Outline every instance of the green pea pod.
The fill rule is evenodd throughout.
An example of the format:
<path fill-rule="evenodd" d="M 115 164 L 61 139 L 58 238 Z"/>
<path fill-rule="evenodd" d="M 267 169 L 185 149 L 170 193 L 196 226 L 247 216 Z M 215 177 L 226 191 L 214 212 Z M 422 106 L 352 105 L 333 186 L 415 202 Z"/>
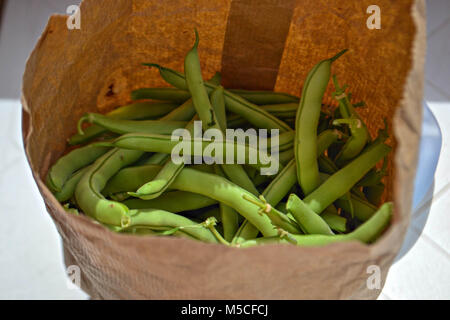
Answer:
<path fill-rule="evenodd" d="M 295 155 L 298 167 L 297 174 L 298 183 L 306 195 L 311 193 L 320 184 L 318 163 L 317 162 L 317 132 L 322 103 L 323 96 L 330 78 L 331 68 L 331 64 L 348 50 L 343 50 L 332 58 L 324 60 L 315 65 L 308 75 L 304 84 L 299 106 L 296 117 Z"/>
<path fill-rule="evenodd" d="M 112 132 L 120 134 L 132 133 L 137 132 L 157 134 L 163 134 L 170 135 L 175 130 L 186 126 L 187 122 L 181 121 L 144 120 L 141 121 L 114 119 L 100 114 L 88 113 L 81 117 L 78 123 L 78 130 L 80 135 L 84 135 L 82 125 L 85 122 L 94 123 Z"/>
<path fill-rule="evenodd" d="M 48 186 L 52 192 L 61 192 L 62 189 L 66 181 L 78 170 L 90 164 L 107 152 L 111 148 L 98 146 L 89 145 L 75 149 L 58 159 L 54 165 L 49 170 L 46 181 Z"/>

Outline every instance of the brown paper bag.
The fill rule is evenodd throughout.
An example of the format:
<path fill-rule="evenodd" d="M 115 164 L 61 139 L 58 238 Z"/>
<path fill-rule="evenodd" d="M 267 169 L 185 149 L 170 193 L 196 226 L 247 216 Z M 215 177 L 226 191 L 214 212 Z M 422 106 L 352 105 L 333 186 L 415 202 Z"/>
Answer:
<path fill-rule="evenodd" d="M 382 290 L 367 286 L 371 265 L 379 266 L 382 287 L 390 266 L 402 243 L 409 221 L 420 131 L 425 41 L 425 6 L 423 0 L 376 1 L 381 10 L 381 29 L 367 29 L 366 22 L 370 14 L 365 12 L 372 1 L 258 0 L 182 0 L 157 1 L 153 0 L 85 0 L 80 7 L 81 29 L 68 30 L 65 15 L 53 15 L 28 61 L 23 79 L 23 134 L 26 153 L 41 194 L 63 240 L 66 265 L 78 265 L 81 271 L 81 286 L 92 298 L 209 299 L 283 299 L 324 298 L 339 299 L 375 299 Z M 391 131 L 390 144 L 395 147 L 390 160 L 386 199 L 395 201 L 395 215 L 389 228 L 377 242 L 370 246 L 355 242 L 335 244 L 316 248 L 276 245 L 239 249 L 176 238 L 140 237 L 113 233 L 86 217 L 67 214 L 43 183 L 48 168 L 65 151 L 67 138 L 76 132 L 76 120 L 85 112 L 102 112 L 129 101 L 130 91 L 143 86 L 166 86 L 157 73 L 141 66 L 141 62 L 156 62 L 182 71 L 184 55 L 192 45 L 194 27 L 198 28 L 201 38 L 199 52 L 205 79 L 221 69 L 226 87 L 279 90 L 299 95 L 308 70 L 320 60 L 329 57 L 344 48 L 351 49 L 333 65 L 333 72 L 339 74 L 342 83 L 348 83 L 356 100 L 365 100 L 369 107 L 361 112 L 373 135 L 383 124 L 383 117 L 387 117 Z M 331 85 L 326 95 L 330 101 Z"/>

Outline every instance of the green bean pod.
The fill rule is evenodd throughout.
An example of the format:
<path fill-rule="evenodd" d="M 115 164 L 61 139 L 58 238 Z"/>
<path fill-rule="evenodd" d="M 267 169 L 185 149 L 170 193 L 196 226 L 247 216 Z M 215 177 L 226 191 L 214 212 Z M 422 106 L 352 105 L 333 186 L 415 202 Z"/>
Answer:
<path fill-rule="evenodd" d="M 67 201 L 71 199 L 74 195 L 75 189 L 78 183 L 81 179 L 82 177 L 87 171 L 89 167 L 86 167 L 79 170 L 72 175 L 64 184 L 62 188 L 59 192 L 55 192 L 54 195 L 57 200 L 62 203 Z"/>
<path fill-rule="evenodd" d="M 163 116 L 172 111 L 173 111 L 179 104 L 159 102 L 139 102 L 117 108 L 107 113 L 106 116 L 116 119 L 130 120 L 153 119 Z M 83 129 L 83 136 L 78 133 L 72 136 L 68 141 L 69 145 L 76 145 L 88 142 L 108 131 L 106 129 L 95 124 Z"/>
<path fill-rule="evenodd" d="M 357 156 L 363 149 L 370 138 L 369 132 L 366 126 L 355 110 L 349 99 L 349 98 L 345 92 L 345 88 L 340 87 L 336 75 L 333 75 L 333 82 L 336 90 L 333 95 L 336 100 L 338 100 L 340 113 L 345 119 L 338 119 L 333 121 L 333 125 L 339 125 L 346 124 L 350 127 L 351 136 L 341 150 L 336 159 L 338 165 L 341 165 Z"/>
<path fill-rule="evenodd" d="M 317 138 L 317 155 L 319 156 L 323 154 L 325 150 L 327 150 L 330 146 L 341 138 L 343 134 L 339 131 L 335 129 L 329 129 L 320 133 Z"/>
<path fill-rule="evenodd" d="M 257 105 L 272 105 L 279 104 L 296 103 L 298 106 L 299 98 L 289 94 L 280 92 L 268 91 L 247 90 L 237 89 L 230 89 L 229 91 L 234 94 L 238 95 L 250 102 Z"/>
<path fill-rule="evenodd" d="M 304 233 L 309 234 L 317 234 L 332 235 L 334 234 L 328 225 L 321 216 L 316 213 L 310 208 L 298 197 L 295 194 L 291 194 L 288 199 L 286 206 L 287 211 L 290 212 L 300 226 Z"/>
<path fill-rule="evenodd" d="M 170 191 L 163 194 L 157 198 L 150 200 L 145 200 L 133 198 L 125 200 L 123 203 L 130 209 L 151 209 L 149 208 L 165 210 L 171 212 L 176 213 L 204 208 L 218 203 L 217 201 L 208 197 L 198 194 L 182 191 Z"/>
<path fill-rule="evenodd" d="M 351 190 L 351 189 L 371 168 L 375 166 L 377 162 L 387 155 L 391 149 L 390 147 L 384 144 L 378 144 L 370 150 L 363 153 L 343 168 L 335 173 L 305 198 L 304 202 L 314 211 L 319 214 L 328 206 Z"/>
<path fill-rule="evenodd" d="M 206 148 L 216 147 L 222 158 L 222 163 L 226 163 L 227 149 L 233 152 L 235 164 L 237 160 L 238 149 L 242 148 L 244 156 L 243 162 L 251 166 L 260 169 L 268 166 L 268 164 L 263 162 L 261 158 L 269 159 L 277 168 L 283 168 L 276 157 L 268 155 L 264 152 L 246 144 L 241 144 L 229 141 L 213 141 L 194 139 L 184 139 L 181 142 L 172 140 L 170 136 L 165 135 L 137 133 L 123 135 L 110 142 L 95 143 L 98 146 L 105 146 L 149 152 L 154 152 L 171 154 L 179 143 L 179 150 L 184 155 L 197 156 L 202 156 Z M 196 151 L 194 146 L 198 143 L 201 148 L 201 155 Z M 258 155 L 257 159 L 248 157 L 251 154 Z M 285 154 L 289 157 L 291 153 L 288 152 Z"/>
<path fill-rule="evenodd" d="M 142 156 L 143 152 L 141 151 L 117 149 L 113 149 L 95 161 L 83 176 L 76 187 L 75 194 L 76 201 L 81 210 L 87 215 L 102 223 L 114 226 L 123 226 L 127 224 L 129 219 L 129 209 L 121 203 L 105 199 L 101 193 L 101 191 L 105 186 L 108 180 L 122 168 L 135 162 Z"/>
<path fill-rule="evenodd" d="M 258 200 L 254 195 L 238 186 L 226 179 L 212 174 L 205 173 L 188 168 L 184 168 L 172 184 L 171 187 L 178 190 L 186 191 L 200 194 L 212 198 L 233 208 L 239 213 L 247 219 L 266 236 L 275 236 L 277 233 L 268 217 L 259 213 L 260 208 L 256 205 L 244 199 L 243 195 Z M 195 181 L 202 181 L 202 184 L 192 183 Z"/>
<path fill-rule="evenodd" d="M 50 169 L 47 175 L 46 183 L 52 192 L 60 192 L 62 189 L 65 182 L 78 170 L 90 164 L 111 149 L 107 147 L 89 145 L 75 149 L 58 159 L 54 165 Z"/>
<path fill-rule="evenodd" d="M 132 90 L 131 97 L 132 100 L 137 100 L 150 99 L 164 101 L 168 101 L 176 103 L 183 103 L 190 98 L 190 94 L 185 90 L 181 90 L 174 88 L 141 88 L 133 91 Z"/>
<path fill-rule="evenodd" d="M 347 219 L 332 211 L 330 211 L 326 210 L 331 207 L 327 207 L 327 208 L 321 215 L 321 217 L 328 225 L 332 230 L 339 232 L 346 232 L 347 228 Z"/>
<path fill-rule="evenodd" d="M 288 131 L 292 130 L 287 124 L 275 117 L 256 105 L 227 90 L 224 90 L 225 103 L 229 111 L 238 114 L 258 128 L 273 129 L 278 129 L 281 131 Z M 185 75 L 179 72 L 153 63 L 148 63 L 144 65 L 158 68 L 162 78 L 175 87 L 184 90 L 188 90 Z M 208 94 L 210 94 L 217 86 L 214 84 L 206 81 L 204 84 Z"/>
<path fill-rule="evenodd" d="M 262 194 L 265 198 L 267 202 L 274 206 L 276 206 L 288 193 L 295 184 L 296 180 L 296 173 L 297 167 L 292 153 L 291 159 L 292 159 L 270 184 L 266 188 Z M 246 220 L 241 225 L 232 241 L 233 244 L 237 244 L 249 239 L 256 237 L 259 231 Z M 328 148 L 330 144 L 340 137 L 340 133 L 336 130 L 331 130 L 318 136 L 317 146 L 318 150 L 316 154 L 320 155 Z M 280 153 L 280 162 L 282 161 L 283 153 Z"/>
<path fill-rule="evenodd" d="M 376 211 L 377 207 L 366 201 L 352 194 L 351 199 L 352 205 L 354 212 L 356 218 L 361 221 L 365 221 L 369 219 Z M 342 199 L 338 199 L 335 203 L 338 207 L 348 212 L 351 212 L 350 204 L 346 201 Z"/>
<path fill-rule="evenodd" d="M 225 104 L 224 95 L 224 88 L 221 86 L 219 86 L 211 92 L 210 96 L 211 106 L 215 114 L 218 121 L 218 128 L 223 131 L 224 133 L 227 128 L 227 121 Z"/>
<path fill-rule="evenodd" d="M 108 181 L 106 185 L 102 191 L 102 194 L 109 196 L 113 194 L 124 192 L 135 191 L 137 188 L 155 177 L 161 169 L 163 167 L 160 165 L 145 165 L 130 167 L 125 168 L 121 170 L 110 179 Z"/>
<path fill-rule="evenodd" d="M 92 113 L 88 113 L 81 117 L 78 123 L 78 128 L 79 134 L 83 135 L 82 123 L 87 122 L 96 124 L 112 132 L 120 134 L 132 133 L 136 132 L 158 134 L 165 134 L 170 135 L 175 130 L 186 126 L 187 122 L 181 121 L 172 121 L 150 120 L 143 120 L 139 121 L 133 120 L 128 120 L 114 119 L 100 114 Z"/>
<path fill-rule="evenodd" d="M 261 108 L 267 112 L 278 118 L 283 119 L 295 118 L 296 113 L 299 106 L 298 100 L 297 102 L 284 103 L 280 104 L 275 104 L 261 105 L 260 108 Z"/>
<path fill-rule="evenodd" d="M 167 230 L 176 229 L 175 230 L 186 234 L 196 239 L 209 243 L 218 243 L 217 239 L 209 229 L 185 217 L 166 211 L 158 209 L 142 209 L 133 214 L 130 215 L 128 224 L 125 229 L 136 228 L 147 228 L 153 230 Z"/>
<path fill-rule="evenodd" d="M 239 227 L 239 223 L 238 214 L 233 208 L 223 203 L 219 203 L 219 208 L 220 214 L 223 230 L 224 237 L 226 241 L 231 241 L 236 233 Z M 226 177 L 220 166 L 214 166 L 216 175 L 223 177 Z M 257 195 L 257 189 L 256 192 Z"/>
<path fill-rule="evenodd" d="M 319 175 L 319 170 L 317 160 L 317 132 L 322 103 L 323 96 L 330 78 L 331 68 L 331 63 L 341 56 L 346 51 L 345 49 L 332 58 L 324 60 L 315 65 L 308 75 L 305 81 L 299 106 L 296 117 L 295 155 L 298 167 L 297 174 L 298 183 L 306 195 L 310 193 L 319 186 L 320 182 Z"/>
<path fill-rule="evenodd" d="M 370 243 L 376 240 L 379 235 L 385 230 L 391 220 L 393 204 L 389 202 L 382 205 L 376 213 L 368 220 L 351 233 L 335 235 L 290 235 L 291 239 L 294 239 L 297 246 L 322 246 L 337 242 L 358 241 L 365 243 Z M 242 248 L 265 244 L 290 243 L 287 239 L 278 237 L 263 237 L 247 241 L 237 245 Z"/>
<path fill-rule="evenodd" d="M 385 189 L 385 185 L 381 182 L 377 184 L 372 186 L 368 186 L 364 188 L 364 193 L 369 202 L 373 204 L 374 205 L 379 205 L 380 202 Z"/>
<path fill-rule="evenodd" d="M 156 198 L 162 194 L 170 185 L 184 166 L 184 162 L 179 163 L 175 163 L 169 158 L 164 165 L 158 173 L 153 179 L 147 181 L 139 187 L 139 189 L 134 193 L 130 193 L 130 195 L 144 198 L 148 200 Z M 188 130 L 192 135 L 194 127 L 194 122 L 195 118 L 193 118 L 191 122 L 186 126 L 186 130 Z"/>

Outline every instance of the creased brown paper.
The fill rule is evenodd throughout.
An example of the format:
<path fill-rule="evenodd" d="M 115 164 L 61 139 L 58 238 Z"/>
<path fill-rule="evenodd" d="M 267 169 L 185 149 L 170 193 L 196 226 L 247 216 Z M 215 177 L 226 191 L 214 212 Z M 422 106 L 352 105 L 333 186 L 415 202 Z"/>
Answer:
<path fill-rule="evenodd" d="M 423 0 L 398 1 L 378 0 L 377 4 L 381 10 L 381 29 L 366 28 L 367 8 L 372 1 L 263 0 L 208 1 L 204 0 L 85 0 L 81 6 L 81 30 L 68 30 L 65 16 L 53 15 L 27 62 L 23 80 L 23 134 L 26 153 L 35 178 L 48 210 L 63 240 L 66 265 L 77 265 L 81 268 L 81 287 L 94 299 L 138 298 L 163 299 L 375 299 L 382 290 L 367 288 L 368 266 L 380 266 L 382 286 L 392 262 L 402 243 L 409 220 L 420 130 L 425 44 L 425 6 Z M 67 138 L 75 132 L 77 119 L 85 112 L 105 111 L 129 101 L 130 90 L 145 86 L 166 86 L 155 70 L 141 67 L 141 62 L 156 62 L 182 71 L 184 55 L 192 45 L 194 26 L 198 29 L 201 39 L 199 51 L 205 79 L 221 69 L 225 86 L 258 89 L 274 89 L 299 95 L 305 78 L 311 67 L 320 60 L 330 57 L 345 47 L 350 51 L 333 64 L 333 72 L 338 74 L 342 83 L 348 83 L 356 100 L 365 100 L 368 107 L 361 111 L 373 136 L 383 125 L 383 116 L 388 119 L 392 139 L 388 142 L 395 147 L 390 162 L 386 198 L 395 200 L 395 215 L 390 227 L 375 244 L 368 246 L 353 242 L 314 248 L 274 245 L 245 249 L 238 249 L 175 238 L 141 237 L 115 234 L 83 216 L 68 215 L 46 187 L 43 181 L 49 167 L 65 151 Z M 331 102 L 329 85 L 326 102 Z"/>

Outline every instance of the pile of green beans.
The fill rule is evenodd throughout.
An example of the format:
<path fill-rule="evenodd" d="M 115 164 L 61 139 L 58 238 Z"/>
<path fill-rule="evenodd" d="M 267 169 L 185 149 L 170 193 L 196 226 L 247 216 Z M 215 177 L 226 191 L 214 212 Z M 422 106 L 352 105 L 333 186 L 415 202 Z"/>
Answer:
<path fill-rule="evenodd" d="M 183 73 L 152 63 L 144 63 L 144 67 L 157 68 L 169 86 L 164 88 L 141 88 L 131 92 L 130 103 L 105 114 L 89 113 L 82 116 L 77 123 L 77 133 L 68 140 L 71 150 L 57 160 L 49 170 L 46 179 L 47 186 L 68 213 L 76 215 L 84 214 L 114 232 L 145 236 L 181 237 L 240 248 L 272 243 L 305 246 L 318 246 L 344 241 L 374 242 L 389 224 L 393 210 L 392 202 L 382 203 L 390 148 L 387 144 L 387 126 L 373 138 L 356 109 L 365 103 L 352 103 L 351 95 L 331 72 L 332 66 L 346 50 L 313 66 L 304 83 L 301 97 L 281 92 L 228 89 L 222 87 L 219 71 L 208 81 L 203 81 L 198 52 L 199 37 L 196 31 L 195 44 L 185 57 Z M 199 142 L 185 150 L 181 161 L 175 162 L 170 155 L 178 142 L 171 136 L 174 130 L 185 129 L 192 135 L 195 121 L 201 121 L 203 130 L 215 129 L 223 134 L 230 129 L 267 129 L 272 133 L 266 138 L 267 149 L 227 140 L 218 141 L 203 137 L 183 137 L 183 141 Z M 221 153 L 216 160 L 230 159 L 226 153 L 233 149 L 235 161 L 238 148 L 246 153 L 243 162 L 216 162 L 198 163 L 195 159 L 214 144 Z M 324 107 L 322 102 L 331 77 L 335 90 L 332 96 L 336 104 Z M 277 162 L 279 170 L 268 175 L 261 174 L 267 157 Z M 262 157 L 252 162 L 248 156 L 253 150 Z M 278 149 L 279 155 L 271 152 Z"/>

